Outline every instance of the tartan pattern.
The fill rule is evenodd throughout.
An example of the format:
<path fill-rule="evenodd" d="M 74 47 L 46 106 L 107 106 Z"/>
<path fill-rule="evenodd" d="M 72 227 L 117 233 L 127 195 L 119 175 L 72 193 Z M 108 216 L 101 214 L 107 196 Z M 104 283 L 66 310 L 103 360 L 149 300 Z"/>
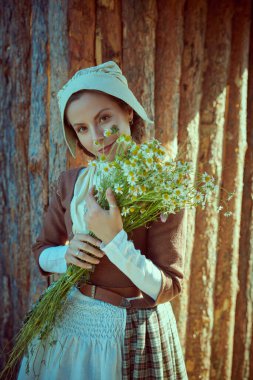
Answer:
<path fill-rule="evenodd" d="M 150 380 L 154 379 L 165 380 L 187 380 L 188 378 L 183 353 L 180 342 L 174 313 L 170 302 L 159 304 L 155 308 L 141 309 L 126 309 L 127 313 L 126 326 L 123 351 L 122 366 L 122 380 L 146 379 Z"/>

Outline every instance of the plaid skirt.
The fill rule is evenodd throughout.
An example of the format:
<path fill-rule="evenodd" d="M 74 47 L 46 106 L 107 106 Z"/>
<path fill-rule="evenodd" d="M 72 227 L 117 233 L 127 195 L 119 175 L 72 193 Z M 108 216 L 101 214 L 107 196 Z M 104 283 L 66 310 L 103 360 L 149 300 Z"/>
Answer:
<path fill-rule="evenodd" d="M 127 317 L 123 351 L 123 359 L 122 368 L 123 380 L 144 379 L 184 380 L 188 379 L 184 358 L 180 342 L 175 318 L 170 301 L 150 309 L 127 309 Z"/>
<path fill-rule="evenodd" d="M 65 304 L 64 312 L 46 342 L 42 342 L 35 339 L 28 349 L 28 354 L 22 359 L 17 380 L 120 380 L 145 379 L 188 380 L 187 374 L 173 310 L 170 302 L 164 303 L 148 309 L 130 309 L 120 308 L 105 302 L 84 295 L 74 286 Z"/>

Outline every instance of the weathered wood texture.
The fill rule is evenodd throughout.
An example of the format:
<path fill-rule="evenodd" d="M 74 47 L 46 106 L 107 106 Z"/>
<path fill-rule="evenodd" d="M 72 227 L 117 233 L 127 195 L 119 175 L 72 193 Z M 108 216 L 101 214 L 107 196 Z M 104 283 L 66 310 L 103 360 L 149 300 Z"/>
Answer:
<path fill-rule="evenodd" d="M 47 20 L 48 10 L 48 5 L 46 0 L 34 2 L 32 9 L 32 19 L 31 32 L 32 36 L 31 45 L 31 90 L 30 113 L 29 144 L 28 167 L 29 172 L 30 196 L 30 228 L 32 241 L 34 241 L 41 226 L 41 221 L 43 217 L 43 212 L 48 204 L 48 183 L 49 161 L 49 151 L 48 147 L 49 135 L 48 127 L 49 119 L 47 102 L 48 90 L 48 76 L 44 74 L 47 73 L 49 44 L 48 35 L 48 24 Z M 38 276 L 37 268 L 31 256 L 31 279 L 30 298 L 34 301 L 39 295 L 42 287 L 46 285 L 47 281 L 42 276 Z"/>
<path fill-rule="evenodd" d="M 86 2 L 79 0 L 70 0 L 68 3 L 68 7 L 67 11 L 68 15 L 68 51 L 69 73 L 66 73 L 65 81 L 77 71 L 83 68 L 96 65 L 96 4 L 95 0 L 86 1 Z M 67 167 L 72 167 L 85 166 L 87 163 L 87 157 L 77 145 L 76 150 L 76 159 L 73 158 L 71 154 L 67 154 Z"/>
<path fill-rule="evenodd" d="M 122 35 L 122 69 L 127 78 L 129 87 L 146 110 L 151 119 L 154 120 L 154 111 L 155 85 L 154 78 L 156 53 L 155 52 L 155 37 L 157 17 L 157 9 L 155 0 L 138 1 L 132 0 L 122 1 L 122 22 L 123 26 Z M 153 132 L 149 130 L 148 133 L 152 135 Z"/>
<path fill-rule="evenodd" d="M 196 168 L 199 143 L 199 114 L 201 97 L 199 96 L 201 90 L 204 60 L 204 49 L 206 22 L 207 5 L 205 0 L 201 1 L 196 0 L 185 3 L 183 30 L 184 30 L 183 41 L 183 45 L 182 64 L 180 82 L 180 105 L 178 119 L 178 134 L 177 138 L 179 154 L 181 154 L 185 160 L 189 160 L 193 162 L 194 172 Z M 174 300 L 173 304 L 173 308 L 177 316 L 178 327 L 183 347 L 185 349 L 187 319 L 184 315 L 187 308 L 188 310 L 190 269 L 194 240 L 195 218 L 195 210 L 189 210 L 187 221 L 187 235 L 185 265 L 185 279 L 183 289 L 182 296 Z"/>
<path fill-rule="evenodd" d="M 246 140 L 247 132 L 247 96 L 248 74 L 250 18 L 250 0 L 236 1 L 232 24 L 232 31 L 230 65 L 228 78 L 227 113 L 225 122 L 223 162 L 222 169 L 222 186 L 229 191 L 236 191 L 236 196 L 230 201 L 230 209 L 234 214 L 232 220 L 225 217 L 223 213 L 220 213 L 217 252 L 216 278 L 214 292 L 214 300 L 215 306 L 212 339 L 211 370 L 210 379 L 231 379 L 232 369 L 233 345 L 233 337 L 237 330 L 235 323 L 235 309 L 237 293 L 239 289 L 238 274 L 240 230 L 242 197 L 244 163 L 247 144 Z M 221 192 L 221 201 L 225 202 L 228 194 Z M 244 254 L 243 250 L 240 254 Z"/>
<path fill-rule="evenodd" d="M 197 171 L 202 172 L 206 171 L 215 176 L 220 184 L 222 167 L 222 153 L 225 113 L 227 73 L 229 65 L 230 49 L 231 12 L 226 1 L 219 2 L 219 7 L 217 1 L 211 1 L 207 13 L 205 26 L 205 46 L 200 108 L 199 113 L 199 141 L 197 163 Z M 208 379 L 210 375 L 210 363 L 213 317 L 213 290 L 215 281 L 216 251 L 218 228 L 216 209 L 218 205 L 219 198 L 218 193 L 215 200 L 203 210 L 197 208 L 195 219 L 195 233 L 191 260 L 189 297 L 188 306 L 189 318 L 186 333 L 186 355 L 189 375 L 193 380 L 202 377 Z M 192 134 L 192 141 L 195 141 Z M 224 21 L 224 13 L 226 16 Z"/>
<path fill-rule="evenodd" d="M 253 379 L 253 333 L 252 329 L 253 323 L 253 206 L 252 202 L 253 196 L 253 140 L 253 77 L 253 22 L 251 24 L 250 50 L 248 80 L 248 93 L 247 106 L 248 110 L 247 119 L 247 142 L 248 146 L 245 158 L 243 185 L 243 194 L 241 215 L 240 232 L 238 276 L 239 288 L 236 303 L 236 308 L 235 321 L 236 331 L 233 342 L 233 356 L 232 379 Z M 251 348 L 251 358 L 250 355 L 250 346 Z"/>
<path fill-rule="evenodd" d="M 180 86 L 181 66 L 183 47 L 183 12 L 184 0 L 177 1 L 177 0 L 169 1 L 164 0 L 157 2 L 158 12 L 158 17 L 156 31 L 156 49 L 155 72 L 155 122 L 156 120 L 155 137 L 160 141 L 175 154 L 177 153 L 178 119 L 180 100 Z"/>
<path fill-rule="evenodd" d="M 49 117 L 49 122 L 48 126 L 49 130 L 49 142 L 48 146 L 49 152 L 49 168 L 48 177 L 50 198 L 53 190 L 51 186 L 57 178 L 62 170 L 66 168 L 67 161 L 66 158 L 66 152 L 67 148 L 64 139 L 61 126 L 56 95 L 58 90 L 68 78 L 69 62 L 68 45 L 68 21 L 67 8 L 68 4 L 67 0 L 63 0 L 59 1 L 48 1 L 48 16 L 49 52 L 48 72 L 49 80 L 48 94 L 47 101 Z"/>
<path fill-rule="evenodd" d="M 206 171 L 215 176 L 220 187 L 219 194 L 205 210 L 192 210 L 188 212 L 187 236 L 185 260 L 185 279 L 181 295 L 172 301 L 186 363 L 189 379 L 253 380 L 253 140 L 253 7 L 250 0 L 182 0 L 178 1 L 152 0 L 103 0 L 21 1 L 12 0 L 0 4 L 1 18 L 0 62 L 1 178 L 0 203 L 1 207 L 0 278 L 2 291 L 0 320 L 2 328 L 0 334 L 1 347 L 8 350 L 27 310 L 48 283 L 39 275 L 31 251 L 31 245 L 38 234 L 59 173 L 66 168 L 81 166 L 87 164 L 87 157 L 77 147 L 77 160 L 73 159 L 65 146 L 56 98 L 57 91 L 77 70 L 111 60 L 117 61 L 128 80 L 129 86 L 155 123 L 155 127 L 149 129 L 150 137 L 156 136 L 169 150 L 183 159 L 192 161 L 196 173 Z M 236 191 L 235 197 L 227 204 L 234 215 L 231 219 L 216 212 L 217 206 L 226 200 L 227 196 L 222 187 L 229 191 Z M 3 354 L 0 365 L 6 361 Z M 58 277 L 53 275 L 49 282 Z"/>
<path fill-rule="evenodd" d="M 253 333 L 252 329 L 253 323 L 253 201 L 253 111 L 253 24 L 252 20 L 253 16 L 253 6 L 251 12 L 251 25 L 250 48 L 248 80 L 247 119 L 247 140 L 248 148 L 246 153 L 244 169 L 243 189 L 242 214 L 240 229 L 240 233 L 239 264 L 238 269 L 239 289 L 236 304 L 236 313 L 235 318 L 236 334 L 234 334 L 234 339 L 233 346 L 234 348 L 232 377 L 240 379 L 248 378 L 253 379 Z"/>
<path fill-rule="evenodd" d="M 0 140 L 1 148 L 1 184 L 0 191 L 1 219 L 0 260 L 1 302 L 0 315 L 1 333 L 0 331 L 1 348 L 6 350 L 10 349 L 12 337 L 17 333 L 23 317 L 29 305 L 29 295 L 31 284 L 31 256 L 30 252 L 31 240 L 30 217 L 30 199 L 28 157 L 31 84 L 31 51 L 30 28 L 31 4 L 27 0 L 25 5 L 15 0 L 6 5 L 3 1 L 0 6 L 1 14 L 0 32 L 1 36 L 0 47 L 1 51 L 0 72 L 0 102 L 1 136 Z M 1 361 L 6 359 L 1 350 Z"/>

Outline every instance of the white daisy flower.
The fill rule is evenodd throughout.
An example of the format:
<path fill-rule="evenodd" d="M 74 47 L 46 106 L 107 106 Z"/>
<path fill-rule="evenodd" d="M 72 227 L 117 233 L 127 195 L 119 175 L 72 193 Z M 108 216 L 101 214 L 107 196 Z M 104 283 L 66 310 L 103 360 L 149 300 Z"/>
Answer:
<path fill-rule="evenodd" d="M 149 167 L 153 165 L 154 162 L 152 157 L 148 156 L 146 159 L 146 163 Z"/>
<path fill-rule="evenodd" d="M 138 196 L 138 195 L 140 192 L 140 188 L 136 186 L 134 186 L 134 190 L 133 188 L 131 192 L 133 196 Z"/>
<path fill-rule="evenodd" d="M 132 137 L 129 135 L 123 134 L 116 140 L 119 142 L 123 142 L 127 144 L 131 144 L 132 142 Z"/>
<path fill-rule="evenodd" d="M 101 163 L 105 164 L 104 163 L 106 162 L 107 158 L 105 154 L 103 154 L 105 153 L 101 154 L 100 158 L 99 158 Z"/>
<path fill-rule="evenodd" d="M 109 129 L 105 129 L 103 135 L 105 136 L 103 137 L 108 137 L 112 135 L 112 131 Z"/>
<path fill-rule="evenodd" d="M 203 176 L 201 177 L 203 182 L 208 183 L 210 183 L 214 181 L 214 178 L 209 175 L 209 174 L 205 172 L 201 175 Z"/>
<path fill-rule="evenodd" d="M 137 179 L 136 178 L 135 176 L 128 176 L 127 181 L 130 185 L 134 185 L 135 184 Z"/>
<path fill-rule="evenodd" d="M 97 163 L 94 159 L 94 161 L 89 161 L 88 166 L 93 167 L 97 167 Z"/>
<path fill-rule="evenodd" d="M 196 192 L 195 199 L 197 203 L 202 203 L 204 198 L 203 194 L 199 192 Z"/>
<path fill-rule="evenodd" d="M 122 194 L 123 192 L 123 187 L 120 185 L 116 183 L 114 186 L 114 189 L 116 193 Z"/>
<path fill-rule="evenodd" d="M 111 169 L 109 164 L 108 163 L 104 163 L 104 164 L 102 168 L 102 172 L 104 173 L 108 173 Z"/>
<path fill-rule="evenodd" d="M 124 207 L 123 206 L 121 213 L 122 216 L 127 216 L 130 212 L 128 208 Z"/>
<path fill-rule="evenodd" d="M 164 193 L 166 194 L 162 194 L 164 195 L 162 196 L 165 201 L 169 201 L 171 199 L 169 194 L 168 193 Z"/>

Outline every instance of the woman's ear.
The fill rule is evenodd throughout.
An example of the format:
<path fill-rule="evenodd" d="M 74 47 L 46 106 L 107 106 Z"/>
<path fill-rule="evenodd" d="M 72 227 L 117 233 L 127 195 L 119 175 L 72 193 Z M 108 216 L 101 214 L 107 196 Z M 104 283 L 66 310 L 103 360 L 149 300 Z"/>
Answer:
<path fill-rule="evenodd" d="M 129 122 L 133 120 L 133 110 L 129 105 L 127 112 L 128 110 L 128 120 Z"/>

